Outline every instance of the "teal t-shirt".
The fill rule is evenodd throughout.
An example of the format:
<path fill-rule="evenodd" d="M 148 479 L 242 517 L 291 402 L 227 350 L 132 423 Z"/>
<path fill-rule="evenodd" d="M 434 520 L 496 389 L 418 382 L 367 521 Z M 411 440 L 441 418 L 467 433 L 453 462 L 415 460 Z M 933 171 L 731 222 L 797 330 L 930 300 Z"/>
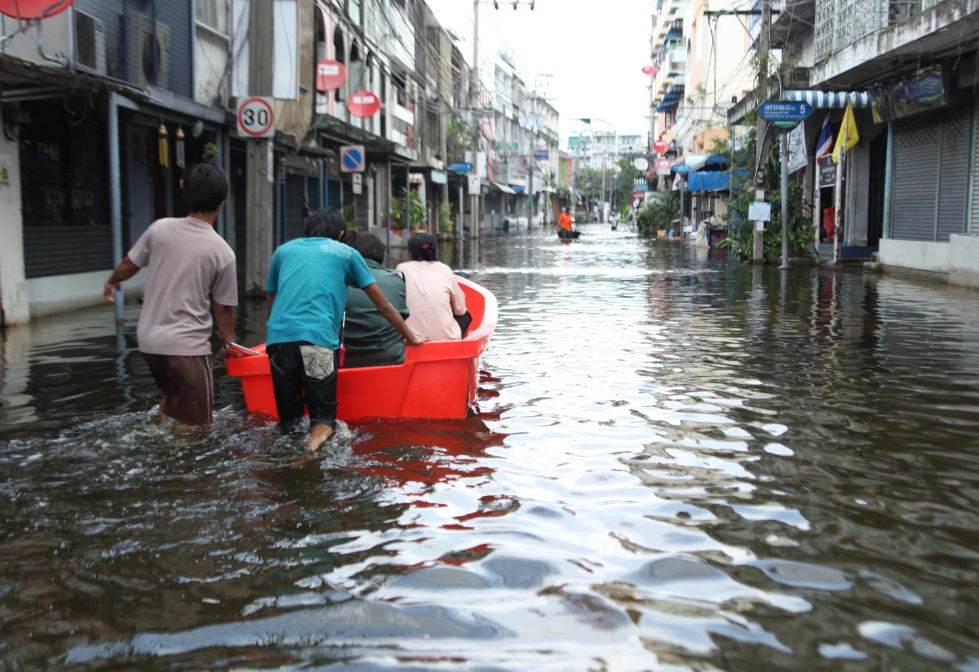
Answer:
<path fill-rule="evenodd" d="M 265 290 L 277 293 L 267 325 L 266 344 L 303 341 L 333 350 L 339 349 L 339 332 L 347 296 L 347 287 L 364 288 L 376 282 L 360 253 L 346 245 L 327 238 L 304 238 L 291 241 L 280 246 L 272 256 Z"/>

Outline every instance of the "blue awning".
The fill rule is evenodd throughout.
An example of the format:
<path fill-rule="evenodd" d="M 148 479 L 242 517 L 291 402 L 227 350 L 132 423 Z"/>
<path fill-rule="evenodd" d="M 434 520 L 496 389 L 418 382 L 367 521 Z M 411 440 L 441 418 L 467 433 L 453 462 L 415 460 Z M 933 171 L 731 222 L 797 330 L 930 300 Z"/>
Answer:
<path fill-rule="evenodd" d="M 782 99 L 794 102 L 805 102 L 815 109 L 845 109 L 849 101 L 855 109 L 871 108 L 871 97 L 869 92 L 827 92 L 812 90 L 785 91 Z"/>
<path fill-rule="evenodd" d="M 698 171 L 689 174 L 688 179 L 687 190 L 694 193 L 699 192 L 722 191 L 730 190 L 731 171 Z M 742 179 L 746 179 L 750 176 L 750 171 L 743 169 L 739 169 L 739 174 Z"/>
<path fill-rule="evenodd" d="M 728 190 L 730 185 L 730 171 L 709 171 L 689 173 L 687 189 L 690 192 L 719 191 Z"/>

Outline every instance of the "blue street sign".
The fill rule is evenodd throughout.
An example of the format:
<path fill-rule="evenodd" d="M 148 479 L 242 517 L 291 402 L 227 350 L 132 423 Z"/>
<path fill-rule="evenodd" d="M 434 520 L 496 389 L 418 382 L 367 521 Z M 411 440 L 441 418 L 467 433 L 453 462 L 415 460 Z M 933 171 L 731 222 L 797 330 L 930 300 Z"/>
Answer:
<path fill-rule="evenodd" d="M 449 169 L 453 172 L 462 174 L 470 172 L 473 168 L 473 164 L 466 162 L 455 162 L 449 164 Z"/>
<path fill-rule="evenodd" d="M 536 149 L 535 152 L 535 160 L 549 160 L 549 153 L 547 149 Z"/>
<path fill-rule="evenodd" d="M 341 172 L 360 172 L 364 171 L 364 161 L 365 151 L 363 146 L 356 145 L 354 146 L 347 146 L 341 147 L 340 153 L 341 163 Z"/>
<path fill-rule="evenodd" d="M 675 165 L 672 168 L 673 171 L 679 173 L 689 173 L 691 170 L 691 166 L 683 164 Z"/>
<path fill-rule="evenodd" d="M 770 122 L 783 121 L 801 121 L 806 119 L 814 111 L 807 102 L 773 101 L 766 101 L 759 107 L 758 112 L 763 119 Z"/>

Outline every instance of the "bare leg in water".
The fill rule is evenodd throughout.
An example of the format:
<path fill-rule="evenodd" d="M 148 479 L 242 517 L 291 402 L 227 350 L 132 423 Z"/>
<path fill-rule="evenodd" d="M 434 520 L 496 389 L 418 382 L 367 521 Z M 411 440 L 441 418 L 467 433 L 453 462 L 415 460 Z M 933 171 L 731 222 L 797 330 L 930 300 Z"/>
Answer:
<path fill-rule="evenodd" d="M 334 429 L 328 425 L 314 425 L 311 429 L 310 435 L 307 441 L 307 449 L 291 466 L 295 469 L 302 468 L 310 458 L 312 458 L 321 445 L 331 438 L 334 433 Z"/>

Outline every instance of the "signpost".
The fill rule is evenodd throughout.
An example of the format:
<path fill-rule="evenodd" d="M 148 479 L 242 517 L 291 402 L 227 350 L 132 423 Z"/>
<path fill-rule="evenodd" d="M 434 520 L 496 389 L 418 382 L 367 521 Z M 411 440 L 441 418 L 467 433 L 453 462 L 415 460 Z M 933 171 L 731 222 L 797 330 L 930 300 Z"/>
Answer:
<path fill-rule="evenodd" d="M 653 143 L 653 147 L 656 152 L 662 154 L 669 150 L 669 143 L 664 140 L 660 139 Z"/>
<path fill-rule="evenodd" d="M 237 127 L 239 135 L 246 138 L 265 138 L 274 136 L 275 132 L 274 106 L 272 97 L 251 97 L 243 100 L 239 103 L 237 113 Z"/>
<path fill-rule="evenodd" d="M 770 100 L 763 103 L 758 110 L 760 116 L 780 129 L 783 133 L 781 140 L 781 196 L 782 262 L 780 269 L 789 269 L 788 228 L 788 163 L 789 157 L 787 133 L 810 115 L 813 111 L 810 105 L 805 102 L 775 101 Z"/>
<path fill-rule="evenodd" d="M 810 105 L 805 102 L 773 101 L 770 100 L 763 103 L 758 109 L 759 115 L 764 119 L 776 125 L 786 127 L 782 124 L 790 124 L 793 128 L 797 122 L 802 121 L 809 117 L 813 111 Z"/>
<path fill-rule="evenodd" d="M 672 168 L 672 164 L 671 160 L 667 159 L 658 159 L 656 162 L 656 174 L 658 175 L 665 176 L 670 174 Z"/>
<path fill-rule="evenodd" d="M 682 164 L 672 166 L 672 170 L 677 173 L 684 174 L 691 172 L 691 166 Z"/>
<path fill-rule="evenodd" d="M 317 62 L 317 77 L 316 82 L 317 90 L 321 92 L 326 92 L 335 90 L 340 88 L 346 80 L 346 70 L 343 64 L 338 61 L 325 60 Z"/>
<path fill-rule="evenodd" d="M 453 162 L 455 163 L 450 163 L 448 167 L 450 171 L 459 174 L 464 174 L 472 171 L 473 167 L 472 163 L 466 162 Z"/>
<path fill-rule="evenodd" d="M 363 177 L 361 173 L 352 173 L 352 190 L 353 194 L 357 195 L 361 195 L 363 192 L 363 186 L 362 177 Z"/>
<path fill-rule="evenodd" d="M 369 118 L 378 112 L 380 108 L 380 101 L 376 95 L 368 91 L 358 91 L 351 96 L 347 104 L 347 108 L 351 115 L 362 118 Z"/>
<path fill-rule="evenodd" d="M 534 155 L 535 159 L 538 160 L 545 161 L 549 159 L 549 153 L 547 149 L 536 149 Z"/>
<path fill-rule="evenodd" d="M 645 171 L 649 168 L 649 163 L 647 159 L 642 157 L 638 157 L 633 159 L 633 164 L 636 169 L 641 171 Z"/>
<path fill-rule="evenodd" d="M 657 68 L 651 65 L 646 65 L 648 66 L 644 66 L 642 70 L 643 74 L 651 76 L 656 74 Z"/>
<path fill-rule="evenodd" d="M 468 191 L 471 195 L 478 194 L 480 190 L 480 178 L 476 175 L 468 175 Z"/>
<path fill-rule="evenodd" d="M 341 171 L 346 173 L 361 172 L 364 170 L 364 161 L 365 153 L 364 146 L 357 145 L 355 146 L 345 146 L 340 148 L 340 161 Z"/>

